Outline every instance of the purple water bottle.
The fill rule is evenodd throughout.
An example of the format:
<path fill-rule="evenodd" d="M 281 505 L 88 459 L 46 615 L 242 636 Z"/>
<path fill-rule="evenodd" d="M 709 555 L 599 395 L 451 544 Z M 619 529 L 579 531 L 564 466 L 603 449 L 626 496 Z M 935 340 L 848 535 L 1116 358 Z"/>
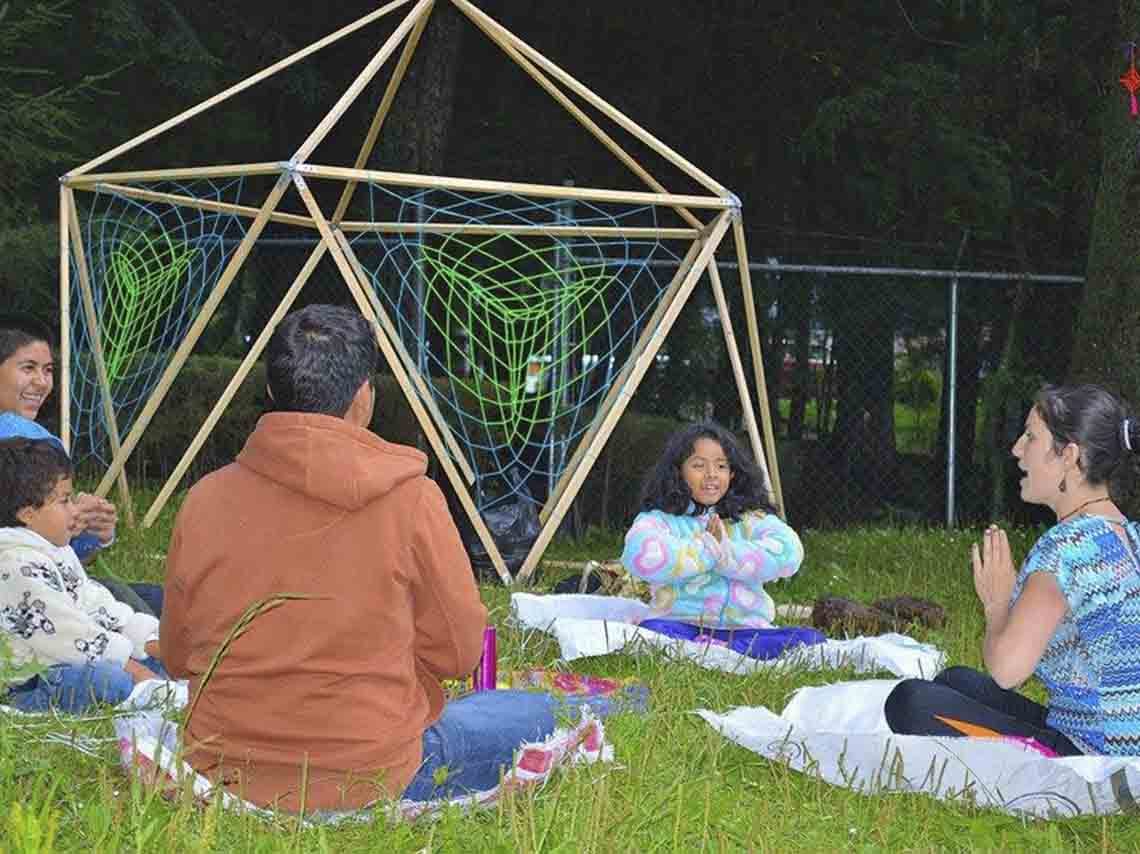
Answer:
<path fill-rule="evenodd" d="M 490 626 L 485 628 L 483 642 L 483 652 L 479 663 L 473 675 L 473 691 L 493 690 L 497 689 L 497 640 L 495 627 Z"/>

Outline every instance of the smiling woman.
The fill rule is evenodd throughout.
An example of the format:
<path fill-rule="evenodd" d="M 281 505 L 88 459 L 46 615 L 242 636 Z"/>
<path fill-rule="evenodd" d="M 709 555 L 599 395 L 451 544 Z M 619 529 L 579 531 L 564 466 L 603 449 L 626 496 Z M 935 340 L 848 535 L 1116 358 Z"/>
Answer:
<path fill-rule="evenodd" d="M 47 328 L 30 318 L 22 317 L 1 317 L 0 322 L 0 412 L 14 412 L 30 420 L 35 420 L 44 402 L 51 393 L 54 385 L 54 358 L 50 347 L 51 335 Z"/>

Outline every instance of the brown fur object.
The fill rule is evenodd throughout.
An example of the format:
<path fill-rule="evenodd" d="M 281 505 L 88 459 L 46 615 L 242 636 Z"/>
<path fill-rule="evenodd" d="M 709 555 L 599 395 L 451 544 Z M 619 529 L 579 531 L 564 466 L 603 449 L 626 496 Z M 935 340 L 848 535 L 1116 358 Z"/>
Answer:
<path fill-rule="evenodd" d="M 912 623 L 917 622 L 932 628 L 941 628 L 945 622 L 945 613 L 942 607 L 931 601 L 906 596 L 879 600 L 869 606 L 843 597 L 827 596 L 816 599 L 812 611 L 812 626 L 824 631 L 866 634 L 881 634 L 887 632 L 900 631 Z"/>
<path fill-rule="evenodd" d="M 945 609 L 933 601 L 907 596 L 893 597 L 874 601 L 870 607 L 884 612 L 906 623 L 917 622 L 930 628 L 942 628 L 945 623 Z"/>

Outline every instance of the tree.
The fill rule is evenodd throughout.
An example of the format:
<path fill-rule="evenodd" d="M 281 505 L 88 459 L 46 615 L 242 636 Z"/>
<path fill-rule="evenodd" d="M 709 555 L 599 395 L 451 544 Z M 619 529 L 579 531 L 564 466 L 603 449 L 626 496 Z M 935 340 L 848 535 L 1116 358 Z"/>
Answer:
<path fill-rule="evenodd" d="M 7 2 L 0 6 L 0 86 L 0 151 L 0 228 L 35 219 L 27 193 L 44 167 L 59 161 L 71 149 L 71 136 L 79 124 L 78 106 L 94 93 L 104 76 L 88 76 L 78 82 L 62 83 L 46 68 L 30 66 L 23 62 L 27 46 L 51 37 L 68 19 L 66 2 L 29 4 L 16 13 Z"/>
<path fill-rule="evenodd" d="M 1140 401 L 1140 221 L 1136 215 L 1140 207 L 1140 169 L 1137 124 L 1129 115 L 1126 96 L 1118 86 L 1106 90 L 1101 100 L 1103 156 L 1093 218 L 1084 296 L 1080 311 L 1070 378 L 1117 385 L 1132 402 Z M 1118 42 L 1131 43 L 1140 31 L 1140 0 L 1123 0 L 1118 4 L 1105 4 L 1112 15 L 1112 30 Z M 1115 77 L 1123 68 L 1118 62 L 1113 62 Z M 1111 51 L 1114 61 L 1119 57 L 1118 51 Z"/>

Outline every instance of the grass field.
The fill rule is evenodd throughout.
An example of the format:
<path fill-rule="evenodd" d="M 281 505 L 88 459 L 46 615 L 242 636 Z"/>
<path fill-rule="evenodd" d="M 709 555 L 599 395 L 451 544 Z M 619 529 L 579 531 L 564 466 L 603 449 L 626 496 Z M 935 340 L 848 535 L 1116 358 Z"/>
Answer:
<path fill-rule="evenodd" d="M 273 822 L 167 801 L 132 784 L 119 769 L 108 717 L 71 724 L 41 719 L 0 719 L 0 850 L 14 854 L 54 851 L 273 852 L 375 852 L 930 851 L 1140 851 L 1140 824 L 1130 817 L 1094 818 L 1051 823 L 1027 822 L 994 812 L 908 795 L 865 797 L 786 770 L 728 742 L 691 712 L 700 706 L 722 711 L 737 705 L 762 705 L 779 710 L 795 688 L 852 677 L 847 671 L 727 675 L 650 656 L 617 656 L 574 662 L 574 671 L 641 678 L 651 686 L 651 708 L 647 715 L 618 715 L 607 720 L 607 735 L 615 747 L 616 763 L 571 769 L 545 787 L 502 802 L 495 809 L 470 816 L 452 812 L 433 822 L 393 825 L 383 821 L 340 828 L 303 828 L 286 815 Z M 805 602 L 826 591 L 864 600 L 901 593 L 931 598 L 946 606 L 949 617 L 944 631 L 916 629 L 911 634 L 946 648 L 952 663 L 980 664 L 981 615 L 973 594 L 966 553 L 973 534 L 936 531 L 868 530 L 804 534 L 807 558 L 799 576 L 771 588 L 776 602 Z M 171 517 L 170 512 L 150 531 L 125 531 L 97 570 L 136 580 L 160 580 Z M 508 625 L 509 591 L 488 585 L 482 592 L 499 632 L 500 669 L 552 664 L 558 655 L 554 642 L 542 634 L 524 634 Z M 548 557 L 566 559 L 616 557 L 619 536 L 598 533 L 581 542 L 556 544 Z M 49 729 L 74 731 L 97 740 L 95 757 L 45 739 Z M 1014 532 L 1014 551 L 1023 555 L 1033 534 Z M 543 588 L 558 579 L 551 572 L 538 585 Z"/>

